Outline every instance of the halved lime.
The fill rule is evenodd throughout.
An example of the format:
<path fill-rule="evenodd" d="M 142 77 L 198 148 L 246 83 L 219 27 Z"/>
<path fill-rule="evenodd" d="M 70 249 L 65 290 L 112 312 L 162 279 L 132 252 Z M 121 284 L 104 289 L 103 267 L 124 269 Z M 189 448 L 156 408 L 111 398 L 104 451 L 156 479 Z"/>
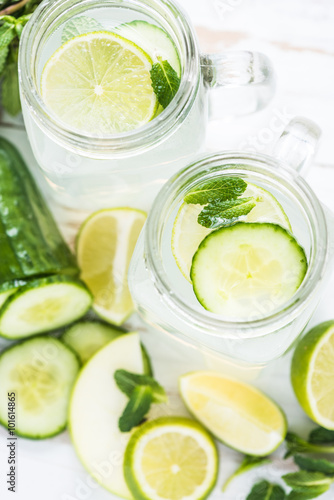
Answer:
<path fill-rule="evenodd" d="M 218 456 L 215 444 L 209 433 L 199 424 L 186 418 L 174 417 L 164 417 L 146 423 L 139 427 L 132 436 L 125 451 L 124 462 L 124 477 L 135 500 L 204 500 L 212 490 L 217 480 L 218 466 Z"/>
<path fill-rule="evenodd" d="M 180 208 L 174 223 L 172 235 L 172 251 L 177 264 L 180 270 L 186 279 L 190 282 L 190 270 L 193 256 L 197 250 L 200 243 L 212 230 L 205 227 L 197 223 L 197 218 L 203 207 L 203 205 L 183 203 Z M 268 222 L 275 223 L 290 231 L 292 230 L 289 220 L 281 205 L 272 194 L 256 185 L 249 183 L 242 197 L 253 197 L 256 202 L 256 206 L 251 210 L 247 216 L 240 217 L 240 221 L 249 222 Z"/>
<path fill-rule="evenodd" d="M 91 215 L 83 224 L 80 230 L 77 241 L 77 253 L 78 263 L 81 270 L 81 278 L 86 284 L 94 296 L 93 308 L 97 314 L 107 321 L 118 325 L 123 323 L 132 312 L 134 308 L 127 282 L 127 273 L 132 254 L 138 237 L 146 219 L 146 214 L 139 210 L 131 208 L 116 208 L 101 210 Z"/>
<path fill-rule="evenodd" d="M 181 376 L 179 384 L 181 395 L 190 412 L 218 439 L 227 445 L 243 453 L 256 456 L 264 456 L 269 454 L 277 448 L 285 438 L 287 427 L 286 419 L 282 410 L 270 399 L 263 393 L 256 388 L 250 385 L 214 372 L 198 371 Z"/>
<path fill-rule="evenodd" d="M 320 425 L 328 429 L 334 430 L 334 321 L 332 320 L 320 324 L 309 331 L 301 340 L 297 346 L 292 360 L 291 371 L 291 379 L 294 391 L 301 405 L 310 418 Z"/>
<path fill-rule="evenodd" d="M 77 36 L 67 42 L 56 51 L 47 62 L 42 73 L 41 84 L 41 91 L 44 102 L 61 120 L 72 127 L 82 131 L 96 135 L 102 135 L 124 132 L 139 127 L 152 119 L 155 114 L 158 103 L 151 84 L 150 71 L 152 64 L 151 58 L 141 49 L 132 42 L 116 34 L 109 32 L 100 31 Z"/>

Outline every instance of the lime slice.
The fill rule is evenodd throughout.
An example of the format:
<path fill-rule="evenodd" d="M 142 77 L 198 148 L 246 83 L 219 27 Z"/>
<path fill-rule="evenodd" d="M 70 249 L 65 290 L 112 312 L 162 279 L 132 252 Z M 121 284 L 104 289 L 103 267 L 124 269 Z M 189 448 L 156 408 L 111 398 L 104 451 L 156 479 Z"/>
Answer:
<path fill-rule="evenodd" d="M 180 376 L 180 392 L 183 399 L 190 412 L 218 439 L 228 446 L 246 454 L 257 456 L 264 456 L 269 454 L 277 448 L 285 438 L 287 427 L 285 415 L 275 403 L 259 390 L 252 386 L 214 372 L 197 371 Z"/>
<path fill-rule="evenodd" d="M 334 321 L 328 321 L 318 325 L 309 331 L 302 339 L 297 346 L 292 360 L 291 371 L 291 380 L 296 395 L 301 405 L 310 418 L 320 425 L 328 429 L 334 430 L 334 386 L 333 382 L 334 378 Z"/>
<path fill-rule="evenodd" d="M 215 444 L 211 436 L 197 423 L 189 419 L 176 417 L 164 417 L 146 423 L 139 427 L 131 437 L 126 450 L 124 460 L 124 473 L 127 484 L 134 498 L 144 500 L 201 500 L 207 498 L 216 483 L 218 470 L 218 456 Z"/>
<path fill-rule="evenodd" d="M 94 297 L 93 308 L 98 315 L 107 321 L 117 325 L 122 324 L 133 311 L 133 304 L 127 282 L 127 273 L 132 254 L 138 237 L 146 219 L 146 214 L 140 210 L 129 208 L 116 208 L 98 211 L 91 215 L 83 224 L 78 235 L 77 246 L 77 253 L 78 263 L 81 270 L 81 278 L 91 291 Z"/>
<path fill-rule="evenodd" d="M 205 227 L 197 223 L 197 218 L 203 207 L 199 205 L 183 203 L 180 208 L 175 220 L 172 233 L 172 251 L 177 264 L 180 270 L 186 279 L 190 282 L 190 270 L 193 256 L 197 250 L 200 243 L 212 230 Z M 240 221 L 249 222 L 268 222 L 275 223 L 292 232 L 292 229 L 289 220 L 282 207 L 273 195 L 264 189 L 249 183 L 242 197 L 254 197 L 256 201 L 256 206 L 251 210 L 247 216 L 240 217 Z"/>
<path fill-rule="evenodd" d="M 148 55 L 132 42 L 118 35 L 108 32 L 101 31 L 74 37 L 63 45 L 53 54 L 44 67 L 41 80 L 41 91 L 44 102 L 64 123 L 81 131 L 102 135 L 125 132 L 143 125 L 152 119 L 157 108 L 157 100 L 151 85 L 150 70 L 153 62 Z"/>

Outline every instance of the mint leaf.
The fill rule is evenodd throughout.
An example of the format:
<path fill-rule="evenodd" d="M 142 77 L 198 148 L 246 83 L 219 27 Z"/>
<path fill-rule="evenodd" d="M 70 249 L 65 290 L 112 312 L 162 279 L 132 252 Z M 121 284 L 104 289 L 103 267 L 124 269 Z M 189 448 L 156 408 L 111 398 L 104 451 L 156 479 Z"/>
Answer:
<path fill-rule="evenodd" d="M 332 483 L 334 478 L 331 478 L 320 472 L 311 472 L 304 470 L 296 472 L 290 473 L 282 476 L 282 478 L 286 483 L 287 485 L 296 490 L 304 491 L 304 489 L 311 488 L 325 487 L 329 488 Z"/>
<path fill-rule="evenodd" d="M 326 487 L 308 488 L 304 490 L 292 490 L 287 497 L 287 500 L 311 500 L 321 495 L 328 490 L 328 489 L 327 485 Z"/>
<path fill-rule="evenodd" d="M 283 500 L 286 498 L 286 494 L 283 488 L 279 485 L 270 483 L 264 480 L 254 485 L 251 491 L 245 500 Z"/>
<path fill-rule="evenodd" d="M 125 393 L 129 397 L 131 397 L 136 387 L 141 386 L 147 386 L 151 387 L 152 391 L 152 397 L 153 402 L 158 403 L 163 403 L 167 402 L 167 397 L 164 389 L 155 379 L 148 375 L 144 375 L 132 373 L 122 369 L 120 369 L 115 371 L 114 376 L 117 385 L 121 391 Z"/>
<path fill-rule="evenodd" d="M 287 451 L 284 458 L 286 458 L 297 453 L 325 453 L 334 454 L 334 446 L 317 445 L 317 444 L 310 443 L 304 440 L 294 433 L 288 432 L 286 436 L 286 441 Z"/>
<path fill-rule="evenodd" d="M 238 476 L 256 467 L 261 466 L 265 464 L 270 463 L 270 459 L 267 457 L 258 457 L 254 456 L 246 455 L 243 460 L 240 466 L 236 470 L 225 482 L 223 486 L 222 491 L 226 491 L 227 488 L 231 482 L 233 480 Z"/>
<path fill-rule="evenodd" d="M 0 48 L 0 74 L 2 73 L 5 67 L 6 62 L 9 51 L 9 47 L 7 46 Z"/>
<path fill-rule="evenodd" d="M 206 228 L 215 229 L 229 225 L 240 217 L 248 214 L 253 209 L 256 204 L 254 198 L 240 198 L 235 200 L 228 200 L 224 201 L 216 200 L 206 205 L 198 216 L 198 223 Z"/>
<path fill-rule="evenodd" d="M 119 419 L 119 428 L 121 432 L 128 432 L 134 427 L 140 424 L 149 410 L 153 399 L 153 392 L 151 386 L 138 386 L 134 388 L 129 401 L 122 415 Z"/>
<path fill-rule="evenodd" d="M 17 62 L 13 62 L 9 64 L 8 63 L 3 72 L 2 93 L 2 105 L 10 115 L 15 115 L 19 112 L 21 108 L 19 92 L 18 71 Z"/>
<path fill-rule="evenodd" d="M 295 463 L 299 466 L 300 469 L 312 472 L 321 472 L 327 475 L 334 475 L 334 463 L 329 461 L 325 459 L 316 459 L 308 457 L 305 457 L 301 455 L 295 455 L 294 458 Z"/>
<path fill-rule="evenodd" d="M 88 17 L 84 16 L 80 16 L 75 18 L 68 21 L 64 26 L 62 33 L 62 44 L 69 40 L 79 35 L 85 34 L 91 32 L 100 31 L 104 29 L 101 24 L 93 18 Z"/>
<path fill-rule="evenodd" d="M 152 87 L 157 97 L 159 104 L 164 108 L 166 108 L 172 100 L 176 94 L 180 85 L 180 79 L 177 74 L 168 61 L 158 57 L 158 61 L 152 67 L 150 71 Z"/>
<path fill-rule="evenodd" d="M 5 22 L 0 28 L 0 49 L 9 45 L 16 36 L 15 27 L 15 22 L 12 23 L 10 22 Z M 15 18 L 13 18 L 14 20 L 15 21 Z"/>
<path fill-rule="evenodd" d="M 315 444 L 333 444 L 334 446 L 334 430 L 329 430 L 322 427 L 319 427 L 313 430 L 312 430 L 309 436 L 309 442 Z"/>
<path fill-rule="evenodd" d="M 200 183 L 187 194 L 184 199 L 186 203 L 206 205 L 217 200 L 221 201 L 234 200 L 243 194 L 247 187 L 247 183 L 240 178 L 236 177 L 219 177 L 221 178 L 216 178 Z"/>

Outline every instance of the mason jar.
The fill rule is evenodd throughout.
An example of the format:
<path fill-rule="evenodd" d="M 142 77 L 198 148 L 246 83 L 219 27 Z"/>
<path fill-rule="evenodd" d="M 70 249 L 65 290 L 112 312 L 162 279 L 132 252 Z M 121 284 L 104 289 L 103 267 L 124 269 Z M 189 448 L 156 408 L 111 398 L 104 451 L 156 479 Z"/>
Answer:
<path fill-rule="evenodd" d="M 139 239 L 131 262 L 128 279 L 131 292 L 138 311 L 144 320 L 154 326 L 156 334 L 162 332 L 198 350 L 211 360 L 226 361 L 226 365 L 254 369 L 261 368 L 287 351 L 304 329 L 316 308 L 327 280 L 330 276 L 333 262 L 334 230 L 334 217 L 320 202 L 301 174 L 315 150 L 320 134 L 318 127 L 307 119 L 297 118 L 290 122 L 276 145 L 273 156 L 236 151 L 216 153 L 196 160 L 171 178 L 163 187 L 154 202 L 145 227 Z M 223 175 L 235 176 L 269 191 L 283 207 L 290 221 L 294 236 L 305 251 L 308 262 L 308 270 L 300 287 L 290 299 L 276 307 L 275 304 L 264 304 L 261 312 L 253 317 L 230 319 L 212 313 L 202 307 L 196 298 L 191 285 L 181 273 L 172 254 L 171 243 L 174 220 L 186 194 L 198 184 L 210 179 L 218 178 Z"/>
<path fill-rule="evenodd" d="M 200 54 L 195 32 L 187 17 L 180 7 L 170 0 L 43 0 L 22 33 L 19 63 L 19 77 L 23 113 L 29 140 L 41 172 L 49 189 L 49 194 L 60 206 L 69 210 L 66 216 L 67 222 L 76 215 L 80 220 L 91 211 L 104 207 L 129 206 L 145 210 L 149 208 L 155 196 L 167 179 L 188 161 L 195 154 L 203 149 L 208 118 L 208 94 L 215 98 L 211 105 L 214 117 L 251 113 L 265 106 L 271 98 L 274 88 L 274 77 L 269 60 L 263 54 L 250 52 L 235 52 L 212 55 Z M 40 81 L 44 65 L 61 43 L 61 31 L 65 22 L 83 15 L 103 20 L 104 29 L 112 30 L 115 25 L 134 20 L 145 20 L 162 28 L 169 34 L 177 49 L 182 70 L 179 90 L 167 108 L 151 121 L 137 129 L 117 134 L 109 135 L 83 133 L 66 125 L 45 106 L 40 91 Z"/>

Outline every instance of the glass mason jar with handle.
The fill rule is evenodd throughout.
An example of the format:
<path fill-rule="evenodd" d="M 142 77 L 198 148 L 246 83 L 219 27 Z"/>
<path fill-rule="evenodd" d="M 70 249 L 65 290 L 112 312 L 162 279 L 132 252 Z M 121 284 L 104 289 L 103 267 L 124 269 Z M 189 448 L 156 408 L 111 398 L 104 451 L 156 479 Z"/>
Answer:
<path fill-rule="evenodd" d="M 244 368 L 261 367 L 284 354 L 303 330 L 315 310 L 333 263 L 334 245 L 334 217 L 319 201 L 301 175 L 312 157 L 321 132 L 316 125 L 304 118 L 296 118 L 290 122 L 275 147 L 273 157 L 267 155 L 237 152 L 226 152 L 205 156 L 178 173 L 166 183 L 155 200 L 148 218 L 146 226 L 139 239 L 131 263 L 128 278 L 131 292 L 139 312 L 146 321 L 177 339 L 195 347 L 205 354 L 219 357 Z M 264 189 L 276 198 L 284 209 L 290 221 L 293 233 L 300 245 L 304 248 L 308 263 L 308 269 L 303 281 L 296 292 L 281 305 L 262 303 L 262 309 L 247 317 L 225 318 L 203 308 L 196 298 L 191 284 L 182 274 L 173 257 L 171 243 L 174 222 L 185 195 L 197 184 L 223 176 L 239 176 L 245 181 Z"/>
<path fill-rule="evenodd" d="M 164 182 L 174 173 L 188 162 L 191 157 L 203 148 L 207 120 L 208 96 L 221 88 L 224 94 L 228 86 L 233 94 L 238 86 L 238 99 L 233 101 L 232 109 L 228 105 L 229 99 L 225 99 L 223 109 L 216 103 L 211 107 L 222 116 L 251 113 L 265 106 L 271 98 L 274 88 L 274 77 L 269 60 L 263 54 L 248 52 L 233 52 L 214 56 L 200 54 L 194 30 L 184 12 L 175 3 L 165 0 L 44 0 L 36 10 L 22 35 L 19 64 L 20 88 L 24 118 L 31 146 L 40 168 L 56 200 L 60 205 L 81 213 L 112 206 L 130 206 L 147 210 Z M 69 127 L 47 108 L 41 96 L 40 82 L 44 64 L 61 44 L 61 33 L 65 22 L 87 15 L 103 25 L 103 29 L 112 31 L 123 23 L 135 21 L 145 21 L 163 29 L 174 43 L 180 61 L 181 79 L 179 90 L 169 105 L 155 118 L 139 128 L 117 134 L 110 135 L 82 133 Z"/>

